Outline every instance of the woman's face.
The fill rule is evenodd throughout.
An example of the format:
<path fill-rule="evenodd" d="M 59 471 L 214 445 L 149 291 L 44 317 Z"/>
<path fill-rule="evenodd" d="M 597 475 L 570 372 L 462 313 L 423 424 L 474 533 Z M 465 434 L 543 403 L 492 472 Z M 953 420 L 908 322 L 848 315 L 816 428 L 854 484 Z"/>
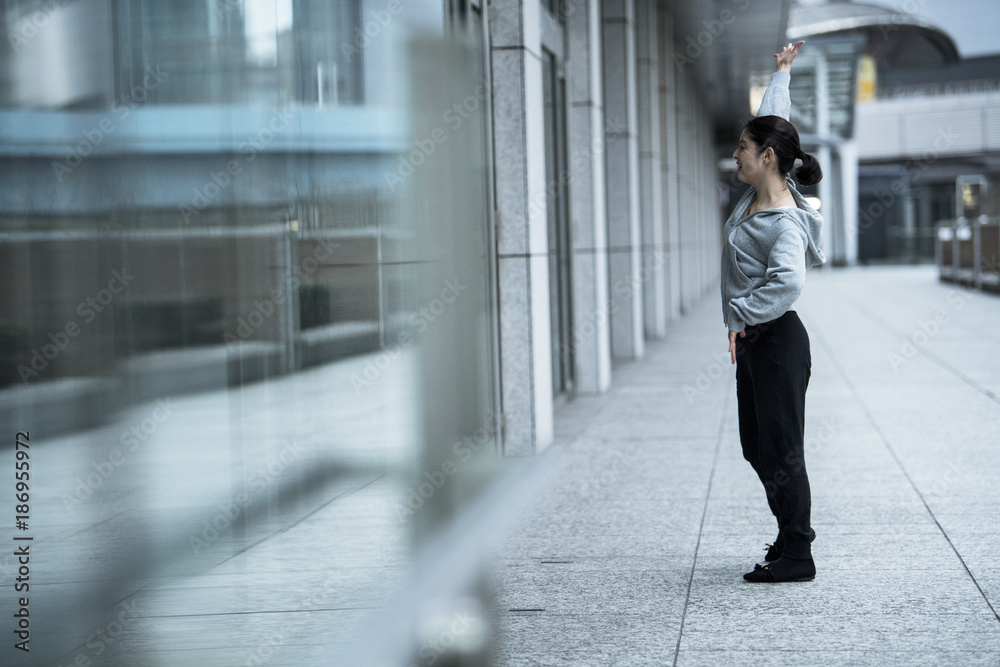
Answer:
<path fill-rule="evenodd" d="M 759 147 L 749 136 L 745 129 L 741 134 L 738 145 L 732 156 L 737 162 L 737 179 L 752 185 L 760 182 L 767 171 L 768 166 L 766 161 L 767 151 L 759 152 Z"/>

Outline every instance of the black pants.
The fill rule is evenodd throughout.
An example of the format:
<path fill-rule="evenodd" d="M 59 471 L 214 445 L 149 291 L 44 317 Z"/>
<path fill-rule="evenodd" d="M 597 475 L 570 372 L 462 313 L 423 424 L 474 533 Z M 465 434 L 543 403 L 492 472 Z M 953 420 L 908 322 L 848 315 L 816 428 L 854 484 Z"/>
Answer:
<path fill-rule="evenodd" d="M 789 311 L 771 322 L 746 327 L 746 338 L 736 337 L 737 368 L 736 373 L 740 438 L 744 457 L 751 465 L 764 485 L 769 506 L 777 520 L 780 533 L 786 540 L 783 555 L 793 558 L 809 558 L 815 534 L 810 525 L 811 495 L 804 457 L 804 422 L 805 396 L 811 371 L 810 347 L 807 333 L 795 311 Z"/>

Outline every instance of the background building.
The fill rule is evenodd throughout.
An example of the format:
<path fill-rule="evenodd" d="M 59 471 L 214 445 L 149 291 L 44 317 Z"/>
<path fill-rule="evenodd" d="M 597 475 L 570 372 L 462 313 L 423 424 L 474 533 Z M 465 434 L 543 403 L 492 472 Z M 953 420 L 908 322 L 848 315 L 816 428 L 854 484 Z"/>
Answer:
<path fill-rule="evenodd" d="M 1000 56 L 983 56 L 947 66 L 878 70 L 878 97 L 859 106 L 859 154 L 862 189 L 858 208 L 864 222 L 864 232 L 859 228 L 859 260 L 925 261 L 934 259 L 938 224 L 959 217 L 998 216 L 998 184 L 1000 172 L 1000 128 L 997 104 L 1000 99 Z M 963 190 L 971 200 L 962 205 Z"/>

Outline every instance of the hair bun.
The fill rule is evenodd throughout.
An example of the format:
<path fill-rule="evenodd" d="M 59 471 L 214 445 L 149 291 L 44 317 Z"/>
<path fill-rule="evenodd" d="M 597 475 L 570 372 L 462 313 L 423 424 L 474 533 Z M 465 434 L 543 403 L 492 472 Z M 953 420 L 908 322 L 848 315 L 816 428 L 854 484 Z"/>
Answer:
<path fill-rule="evenodd" d="M 817 184 L 821 180 L 823 175 L 819 163 L 814 156 L 801 152 L 799 153 L 802 160 L 802 165 L 795 170 L 794 177 L 801 185 L 810 186 Z"/>

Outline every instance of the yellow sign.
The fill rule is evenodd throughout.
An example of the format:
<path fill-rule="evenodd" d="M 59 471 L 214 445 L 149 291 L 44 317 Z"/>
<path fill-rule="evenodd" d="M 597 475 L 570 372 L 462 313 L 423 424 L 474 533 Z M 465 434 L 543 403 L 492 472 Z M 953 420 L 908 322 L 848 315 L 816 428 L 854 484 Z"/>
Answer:
<path fill-rule="evenodd" d="M 857 103 L 864 103 L 874 101 L 877 95 L 877 68 L 875 60 L 871 55 L 864 55 L 859 58 L 858 65 L 856 99 Z"/>

